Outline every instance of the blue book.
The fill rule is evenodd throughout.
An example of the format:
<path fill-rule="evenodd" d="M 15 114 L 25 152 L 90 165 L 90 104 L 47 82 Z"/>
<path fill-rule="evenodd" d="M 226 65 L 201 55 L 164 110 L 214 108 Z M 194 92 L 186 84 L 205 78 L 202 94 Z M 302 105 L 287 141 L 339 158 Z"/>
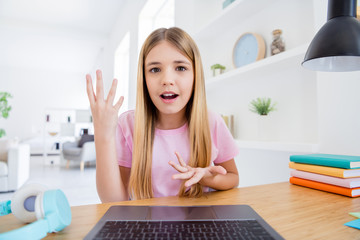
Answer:
<path fill-rule="evenodd" d="M 305 155 L 294 155 L 290 156 L 290 161 L 298 163 L 317 165 L 332 167 L 348 169 L 360 168 L 360 156 L 337 155 L 328 154 L 309 154 Z"/>

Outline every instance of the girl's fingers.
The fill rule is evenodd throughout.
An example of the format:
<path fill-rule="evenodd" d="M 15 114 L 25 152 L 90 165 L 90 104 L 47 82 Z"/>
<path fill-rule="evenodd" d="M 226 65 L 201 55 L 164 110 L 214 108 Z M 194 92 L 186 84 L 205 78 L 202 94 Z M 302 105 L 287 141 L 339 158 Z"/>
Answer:
<path fill-rule="evenodd" d="M 124 99 L 124 98 L 125 97 L 121 96 L 118 101 L 115 105 L 116 110 L 119 110 L 123 103 Z"/>
<path fill-rule="evenodd" d="M 116 79 L 114 79 L 112 83 L 112 85 L 108 95 L 107 100 L 108 104 L 113 104 L 116 93 L 116 89 L 118 80 Z M 122 95 L 114 106 L 117 111 L 119 110 L 123 103 L 124 98 Z"/>
<path fill-rule="evenodd" d="M 214 173 L 218 173 L 224 175 L 227 173 L 226 169 L 221 166 L 210 166 L 209 168 L 209 172 Z"/>
<path fill-rule="evenodd" d="M 201 179 L 205 176 L 211 176 L 211 174 L 221 174 L 225 175 L 227 173 L 226 169 L 221 166 L 211 166 L 207 168 L 197 168 L 196 170 L 192 169 L 188 169 L 188 167 L 185 167 L 175 164 L 171 161 L 168 163 L 181 173 L 177 174 L 175 174 L 171 177 L 174 179 L 179 179 L 184 180 L 188 179 L 185 183 L 185 187 L 188 187 L 201 181 Z M 182 171 L 186 169 L 188 171 Z"/>
<path fill-rule="evenodd" d="M 185 187 L 188 187 L 199 182 L 202 179 L 204 175 L 204 173 L 200 171 L 199 171 L 195 173 L 192 178 L 185 182 Z"/>
<path fill-rule="evenodd" d="M 107 100 L 106 101 L 110 104 L 112 105 L 113 104 L 116 92 L 117 83 L 117 79 L 114 79 L 112 83 L 112 85 L 110 89 L 109 93 L 107 97 Z"/>
<path fill-rule="evenodd" d="M 180 165 L 173 163 L 175 162 L 169 161 L 169 164 L 178 171 L 184 173 L 184 172 L 188 172 L 188 169 L 187 168 Z"/>
<path fill-rule="evenodd" d="M 195 171 L 190 171 L 183 173 L 175 174 L 171 177 L 174 179 L 179 179 L 183 180 L 191 178 L 195 173 Z"/>
<path fill-rule="evenodd" d="M 87 93 L 90 104 L 91 105 L 93 105 L 95 103 L 96 99 L 95 95 L 93 90 L 92 79 L 90 75 L 91 74 L 87 74 L 86 77 L 86 79 Z"/>
<path fill-rule="evenodd" d="M 97 70 L 96 73 L 96 82 L 97 80 L 96 87 L 96 95 L 95 95 L 92 83 L 92 79 L 90 74 L 86 74 L 87 93 L 89 100 L 91 106 L 95 105 L 96 101 L 99 100 L 104 100 L 104 98 L 102 74 L 101 70 Z M 112 105 L 116 94 L 117 80 L 118 79 L 114 79 L 112 83 L 112 85 L 106 100 L 106 102 Z M 116 104 L 114 106 L 117 111 L 119 110 L 123 103 L 124 98 L 120 97 Z"/>
<path fill-rule="evenodd" d="M 97 78 L 96 85 L 96 93 L 97 99 L 104 99 L 103 86 L 102 74 L 101 70 L 97 70 L 96 73 L 96 80 Z"/>
<path fill-rule="evenodd" d="M 183 160 L 179 153 L 177 152 L 175 152 L 176 155 L 179 162 L 182 167 L 186 167 L 187 165 Z"/>

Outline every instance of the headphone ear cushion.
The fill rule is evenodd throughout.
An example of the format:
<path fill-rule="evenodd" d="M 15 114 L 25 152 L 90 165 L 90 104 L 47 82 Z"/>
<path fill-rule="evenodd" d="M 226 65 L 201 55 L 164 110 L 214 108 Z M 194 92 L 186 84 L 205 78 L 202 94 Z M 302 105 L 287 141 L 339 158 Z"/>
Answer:
<path fill-rule="evenodd" d="M 25 208 L 25 202 L 28 198 L 32 197 L 36 197 L 35 202 L 38 197 L 38 195 L 42 193 L 48 189 L 44 186 L 40 184 L 34 184 L 36 183 L 32 184 L 28 184 L 22 187 L 17 191 L 14 194 L 11 201 L 11 210 L 15 217 L 22 221 L 22 222 L 27 223 L 35 221 L 37 219 L 35 211 L 29 211 L 29 210 Z M 34 210 L 36 210 L 34 205 Z"/>
<path fill-rule="evenodd" d="M 45 217 L 45 215 L 43 203 L 44 193 L 46 192 L 41 192 L 36 198 L 34 207 L 35 211 L 35 214 L 37 219 L 41 219 Z"/>

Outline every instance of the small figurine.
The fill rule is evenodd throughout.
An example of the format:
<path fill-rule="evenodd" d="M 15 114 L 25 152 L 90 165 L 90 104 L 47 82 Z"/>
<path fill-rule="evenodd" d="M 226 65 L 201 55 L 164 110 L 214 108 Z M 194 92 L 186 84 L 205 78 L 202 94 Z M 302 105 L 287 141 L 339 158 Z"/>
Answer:
<path fill-rule="evenodd" d="M 273 36 L 273 40 L 271 44 L 271 55 L 275 55 L 281 52 L 285 51 L 285 45 L 281 37 L 282 31 L 283 30 L 277 29 L 276 29 L 272 31 Z"/>

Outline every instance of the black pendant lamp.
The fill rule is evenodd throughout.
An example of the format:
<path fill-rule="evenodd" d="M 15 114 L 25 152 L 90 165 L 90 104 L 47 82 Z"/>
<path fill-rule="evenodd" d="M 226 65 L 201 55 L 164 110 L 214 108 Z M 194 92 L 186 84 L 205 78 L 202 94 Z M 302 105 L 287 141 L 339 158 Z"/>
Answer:
<path fill-rule="evenodd" d="M 326 24 L 318 31 L 311 43 L 306 53 L 302 66 L 308 69 L 318 71 L 336 72 L 355 71 L 360 71 L 360 21 L 356 19 L 357 0 L 328 0 L 328 15 Z"/>

